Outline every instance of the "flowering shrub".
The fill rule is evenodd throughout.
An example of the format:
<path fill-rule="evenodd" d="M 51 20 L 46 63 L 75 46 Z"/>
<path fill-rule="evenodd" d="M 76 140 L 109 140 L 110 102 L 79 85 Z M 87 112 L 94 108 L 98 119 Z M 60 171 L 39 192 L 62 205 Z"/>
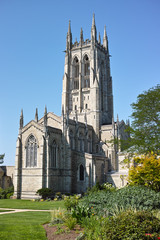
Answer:
<path fill-rule="evenodd" d="M 133 240 L 148 239 L 148 235 L 145 234 L 149 232 L 152 235 L 153 239 L 158 239 L 159 235 L 158 234 L 160 231 L 160 221 L 149 212 L 145 211 L 133 211 L 129 210 L 127 211 L 121 212 L 117 215 L 107 218 L 100 218 L 92 217 L 84 220 L 85 233 L 86 237 L 87 240 L 103 239 L 110 240 Z"/>
<path fill-rule="evenodd" d="M 156 191 L 160 191 L 160 159 L 154 154 L 149 154 L 151 155 L 140 156 L 134 158 L 135 165 L 132 166 L 129 170 L 129 175 L 128 179 L 130 184 L 135 185 L 143 185 L 148 187 Z"/>
<path fill-rule="evenodd" d="M 70 196 L 64 196 L 64 204 L 67 209 L 67 210 L 71 210 L 71 208 L 76 208 L 74 207 L 78 204 L 78 200 L 81 198 L 81 194 L 76 194 L 78 195 Z"/>

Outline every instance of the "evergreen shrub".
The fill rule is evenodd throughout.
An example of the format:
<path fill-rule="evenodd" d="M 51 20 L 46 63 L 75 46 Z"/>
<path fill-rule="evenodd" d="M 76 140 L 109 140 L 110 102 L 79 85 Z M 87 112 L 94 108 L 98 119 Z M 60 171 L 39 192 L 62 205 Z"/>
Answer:
<path fill-rule="evenodd" d="M 14 187 L 10 187 L 6 189 L 4 189 L 0 188 L 0 199 L 9 199 L 14 193 Z"/>
<path fill-rule="evenodd" d="M 45 199 L 44 200 L 48 198 L 53 198 L 54 194 L 54 191 L 52 189 L 48 188 L 42 188 L 38 190 L 37 190 L 36 194 L 37 194 L 43 198 L 41 199 Z"/>

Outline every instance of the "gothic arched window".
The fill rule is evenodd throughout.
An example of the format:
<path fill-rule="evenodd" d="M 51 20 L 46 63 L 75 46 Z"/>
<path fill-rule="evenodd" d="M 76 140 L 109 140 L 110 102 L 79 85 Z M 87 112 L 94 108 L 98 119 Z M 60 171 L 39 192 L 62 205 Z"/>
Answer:
<path fill-rule="evenodd" d="M 77 57 L 76 56 L 73 62 L 73 80 L 74 78 L 73 83 L 73 89 L 79 89 L 79 62 Z"/>
<path fill-rule="evenodd" d="M 79 167 L 79 179 L 80 181 L 84 181 L 84 166 L 81 164 Z"/>
<path fill-rule="evenodd" d="M 50 167 L 56 167 L 57 163 L 57 153 L 58 149 L 57 145 L 55 141 L 53 141 L 53 143 L 50 147 Z"/>
<path fill-rule="evenodd" d="M 32 134 L 28 139 L 26 149 L 26 167 L 36 167 L 37 165 L 37 143 L 36 139 Z"/>
<path fill-rule="evenodd" d="M 104 66 L 104 62 L 102 60 L 101 64 L 100 73 L 101 82 L 100 80 L 101 84 L 101 109 L 103 112 L 104 108 L 104 68 L 105 70 Z"/>
<path fill-rule="evenodd" d="M 87 55 L 85 55 L 84 60 L 84 88 L 89 88 L 90 86 L 90 64 L 89 59 Z"/>

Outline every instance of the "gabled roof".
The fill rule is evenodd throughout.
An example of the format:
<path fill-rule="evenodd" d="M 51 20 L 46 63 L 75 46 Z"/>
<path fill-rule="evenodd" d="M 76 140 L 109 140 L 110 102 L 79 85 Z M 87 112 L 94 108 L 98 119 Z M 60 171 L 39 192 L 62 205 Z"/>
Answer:
<path fill-rule="evenodd" d="M 48 113 L 47 114 L 47 120 L 51 119 L 52 120 L 56 122 L 58 123 L 56 124 L 61 124 L 61 117 L 60 117 L 55 114 L 51 112 L 50 112 Z M 38 123 L 43 124 L 44 120 L 43 116 L 38 122 Z M 48 125 L 50 126 L 49 123 Z"/>
<path fill-rule="evenodd" d="M 22 132 L 23 133 L 29 129 L 29 128 L 34 127 L 40 131 L 43 132 L 43 125 L 39 123 L 37 123 L 37 122 L 33 120 L 31 121 L 23 127 Z"/>

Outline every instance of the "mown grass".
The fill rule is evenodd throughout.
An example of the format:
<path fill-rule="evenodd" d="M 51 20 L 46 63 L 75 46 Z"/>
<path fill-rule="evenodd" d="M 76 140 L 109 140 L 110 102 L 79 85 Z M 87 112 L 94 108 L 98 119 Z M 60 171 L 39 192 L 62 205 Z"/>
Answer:
<path fill-rule="evenodd" d="M 43 210 L 58 209 L 60 206 L 60 208 L 64 208 L 64 201 L 53 201 L 45 202 L 47 201 L 41 202 L 36 202 L 29 200 L 11 199 L 0 199 L 0 208 L 5 208 L 22 209 L 26 209 Z"/>
<path fill-rule="evenodd" d="M 0 210 L 0 212 L 10 212 L 15 210 Z"/>
<path fill-rule="evenodd" d="M 46 234 L 42 224 L 49 221 L 50 219 L 50 213 L 46 212 L 26 212 L 24 213 L 20 213 L 8 214 L 0 215 L 0 239 L 7 240 L 46 240 Z"/>

